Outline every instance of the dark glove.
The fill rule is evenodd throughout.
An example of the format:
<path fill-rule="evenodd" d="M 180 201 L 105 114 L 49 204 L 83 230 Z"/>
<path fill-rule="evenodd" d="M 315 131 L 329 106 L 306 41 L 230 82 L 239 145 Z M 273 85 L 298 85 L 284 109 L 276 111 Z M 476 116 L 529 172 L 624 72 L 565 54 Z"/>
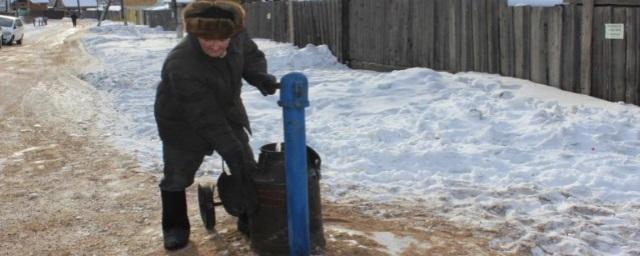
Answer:
<path fill-rule="evenodd" d="M 260 88 L 261 93 L 265 96 L 269 95 L 273 95 L 280 87 L 280 83 L 279 83 L 275 80 L 265 80 L 267 81 L 263 82 L 261 87 Z"/>
<path fill-rule="evenodd" d="M 248 214 L 250 215 L 257 210 L 258 205 L 255 185 L 251 177 L 252 172 L 254 172 L 257 167 L 253 161 L 245 161 L 243 153 L 239 151 L 230 155 L 225 161 L 229 167 L 231 175 L 228 175 L 223 172 L 218 179 L 218 192 L 223 205 L 226 211 L 233 216 L 239 216 L 242 214 Z"/>

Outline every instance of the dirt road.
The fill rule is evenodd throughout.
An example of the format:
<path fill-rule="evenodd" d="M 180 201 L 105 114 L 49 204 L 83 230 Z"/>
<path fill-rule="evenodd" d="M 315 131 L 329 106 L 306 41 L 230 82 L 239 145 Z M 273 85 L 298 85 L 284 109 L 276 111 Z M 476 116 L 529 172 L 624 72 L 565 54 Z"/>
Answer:
<path fill-rule="evenodd" d="M 91 86 L 75 76 L 87 68 L 100 68 L 100 64 L 86 54 L 79 40 L 93 23 L 82 21 L 76 29 L 64 21 L 49 21 L 49 26 L 27 33 L 23 46 L 5 46 L 0 51 L 2 62 L 0 69 L 0 216 L 0 255 L 252 255 L 248 241 L 235 230 L 235 220 L 219 209 L 216 233 L 207 233 L 202 226 L 198 213 L 195 191 L 193 187 L 188 190 L 190 220 L 192 224 L 191 244 L 185 249 L 174 253 L 166 253 L 162 247 L 158 178 L 139 166 L 133 156 L 124 154 L 106 143 L 104 133 L 95 124 L 95 115 L 77 110 L 89 107 L 100 108 L 98 96 Z M 488 239 L 495 234 L 471 228 L 462 228 L 438 219 L 417 207 L 403 204 L 377 205 L 352 199 L 348 204 L 324 204 L 323 211 L 327 242 L 327 255 L 495 255 L 500 253 L 489 249 Z M 384 215 L 372 215 L 372 208 L 386 209 Z"/>

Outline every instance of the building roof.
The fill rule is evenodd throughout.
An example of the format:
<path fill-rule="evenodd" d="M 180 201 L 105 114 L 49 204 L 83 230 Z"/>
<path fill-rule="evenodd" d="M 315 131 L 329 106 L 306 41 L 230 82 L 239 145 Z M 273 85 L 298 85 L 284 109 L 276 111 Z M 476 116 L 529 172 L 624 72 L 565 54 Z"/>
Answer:
<path fill-rule="evenodd" d="M 97 1 L 95 0 L 60 0 L 63 1 L 64 6 L 68 8 L 73 8 L 78 6 L 78 1 L 80 6 L 81 7 L 93 7 L 97 6 Z"/>
<path fill-rule="evenodd" d="M 164 5 L 160 5 L 152 7 L 147 8 L 144 10 L 154 11 L 169 10 L 171 9 L 169 5 L 170 4 L 162 4 Z"/>
<path fill-rule="evenodd" d="M 186 4 L 196 1 L 194 0 L 176 0 L 177 3 Z M 166 3 L 170 4 L 171 2 L 171 0 L 163 0 L 164 3 Z"/>
<path fill-rule="evenodd" d="M 119 5 L 112 5 L 109 7 L 109 11 L 119 11 L 121 10 L 121 6 Z M 87 8 L 87 11 L 97 11 L 97 8 L 95 7 L 91 7 L 93 8 Z M 105 6 L 101 6 L 101 10 L 103 10 L 107 7 Z"/>

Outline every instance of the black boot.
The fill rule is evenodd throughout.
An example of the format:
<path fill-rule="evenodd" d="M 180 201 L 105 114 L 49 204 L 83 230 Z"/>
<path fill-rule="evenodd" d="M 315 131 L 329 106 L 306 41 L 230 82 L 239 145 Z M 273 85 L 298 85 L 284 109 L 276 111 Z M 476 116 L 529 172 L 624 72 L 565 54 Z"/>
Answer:
<path fill-rule="evenodd" d="M 248 215 L 246 214 L 242 214 L 238 217 L 237 222 L 237 229 L 244 235 L 248 237 L 250 237 L 249 226 Z"/>
<path fill-rule="evenodd" d="M 162 203 L 162 223 L 164 242 L 164 246 L 166 250 L 177 250 L 185 247 L 189 243 L 190 227 L 187 212 L 186 196 L 185 191 L 174 192 L 170 191 L 161 191 Z"/>

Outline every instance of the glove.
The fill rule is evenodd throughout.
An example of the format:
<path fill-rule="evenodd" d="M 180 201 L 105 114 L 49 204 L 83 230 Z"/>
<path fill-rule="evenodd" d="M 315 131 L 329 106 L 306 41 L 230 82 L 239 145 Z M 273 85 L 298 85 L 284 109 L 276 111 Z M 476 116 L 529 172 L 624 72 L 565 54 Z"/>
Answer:
<path fill-rule="evenodd" d="M 273 95 L 280 87 L 280 83 L 279 83 L 275 80 L 265 80 L 267 81 L 263 82 L 261 87 L 260 88 L 261 93 L 265 96 L 269 95 Z"/>
<path fill-rule="evenodd" d="M 225 159 L 224 159 L 226 163 L 230 170 L 231 176 L 242 173 L 244 168 L 244 157 L 243 152 L 239 150 L 230 154 L 230 156 Z"/>
<path fill-rule="evenodd" d="M 251 161 L 245 161 L 242 151 L 234 152 L 225 160 L 230 169 L 231 175 L 228 175 L 223 172 L 218 179 L 218 192 L 224 208 L 230 214 L 237 217 L 243 214 L 248 214 L 250 215 L 256 211 L 258 206 L 256 191 L 255 186 L 251 177 L 251 173 L 258 167 Z"/>

